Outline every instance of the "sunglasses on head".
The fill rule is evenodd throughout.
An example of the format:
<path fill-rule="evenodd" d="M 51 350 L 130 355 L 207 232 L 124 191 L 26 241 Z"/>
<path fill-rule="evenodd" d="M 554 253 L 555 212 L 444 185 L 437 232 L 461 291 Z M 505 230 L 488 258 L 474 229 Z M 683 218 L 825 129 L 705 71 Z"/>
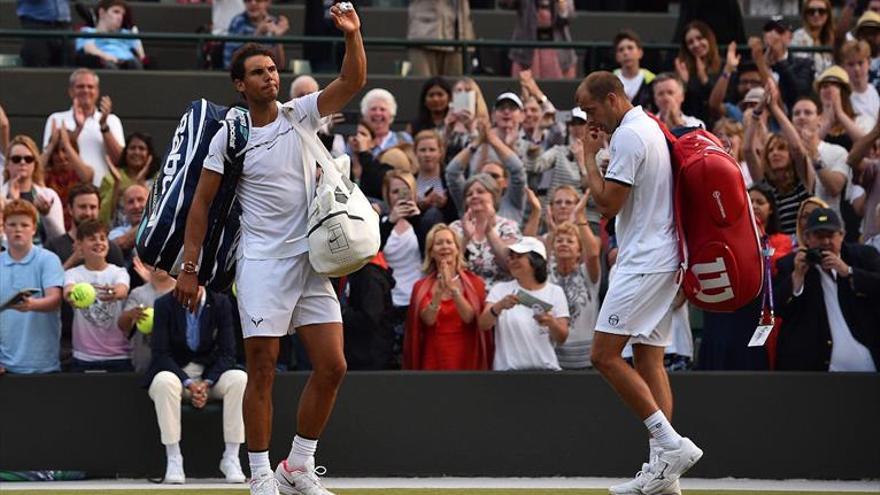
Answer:
<path fill-rule="evenodd" d="M 28 155 L 27 156 L 23 155 L 13 155 L 8 158 L 11 163 L 18 164 L 24 162 L 29 164 L 34 162 L 35 160 L 34 156 Z"/>
<path fill-rule="evenodd" d="M 823 15 L 827 14 L 828 10 L 824 8 L 807 8 L 806 10 L 805 8 L 805 12 L 808 16 L 815 15 Z"/>

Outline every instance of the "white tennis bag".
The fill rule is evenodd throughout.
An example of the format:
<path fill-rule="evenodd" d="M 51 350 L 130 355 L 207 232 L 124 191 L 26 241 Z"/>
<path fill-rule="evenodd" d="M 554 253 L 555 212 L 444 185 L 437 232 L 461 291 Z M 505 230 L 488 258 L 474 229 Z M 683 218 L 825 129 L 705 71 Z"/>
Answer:
<path fill-rule="evenodd" d="M 357 271 L 375 257 L 380 247 L 379 217 L 362 191 L 349 179 L 350 161 L 347 155 L 333 158 L 315 134 L 306 130 L 293 118 L 287 118 L 301 138 L 304 164 L 318 163 L 322 169 L 322 175 L 317 183 L 315 195 L 308 208 L 308 229 L 309 261 L 317 273 L 332 277 L 341 277 Z"/>

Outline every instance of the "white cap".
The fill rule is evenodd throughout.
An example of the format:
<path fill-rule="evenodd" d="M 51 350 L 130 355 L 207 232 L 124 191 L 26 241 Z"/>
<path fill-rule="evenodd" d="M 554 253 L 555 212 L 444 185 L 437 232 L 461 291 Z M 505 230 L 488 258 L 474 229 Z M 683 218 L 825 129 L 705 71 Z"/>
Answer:
<path fill-rule="evenodd" d="M 509 100 L 515 103 L 519 109 L 523 110 L 524 106 L 523 103 L 519 96 L 512 92 L 504 92 L 496 98 L 495 103 L 496 108 L 499 103 L 505 100 Z"/>
<path fill-rule="evenodd" d="M 546 249 L 544 243 L 539 239 L 534 237 L 524 236 L 516 243 L 510 246 L 509 249 L 514 252 L 521 254 L 526 254 L 530 252 L 534 252 L 540 255 L 543 259 L 547 259 Z"/>
<path fill-rule="evenodd" d="M 574 107 L 571 111 L 571 118 L 574 119 L 579 119 L 584 121 L 585 123 L 587 120 L 587 116 L 586 112 L 579 107 Z"/>

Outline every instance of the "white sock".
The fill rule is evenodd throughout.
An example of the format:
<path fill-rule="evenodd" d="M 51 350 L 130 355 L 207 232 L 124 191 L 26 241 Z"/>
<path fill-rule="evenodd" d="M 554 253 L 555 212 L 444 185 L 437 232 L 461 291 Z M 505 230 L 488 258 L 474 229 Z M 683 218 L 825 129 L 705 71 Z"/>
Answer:
<path fill-rule="evenodd" d="M 643 421 L 651 435 L 664 450 L 672 450 L 678 448 L 682 437 L 675 431 L 662 412 L 658 410 Z"/>
<path fill-rule="evenodd" d="M 172 444 L 165 444 L 166 452 L 166 457 L 169 459 L 173 457 L 182 457 L 179 443 Z"/>
<path fill-rule="evenodd" d="M 272 471 L 270 462 L 268 450 L 264 451 L 254 452 L 248 451 L 249 464 L 251 471 L 251 475 L 254 479 L 259 475 L 265 473 L 272 475 Z"/>
<path fill-rule="evenodd" d="M 238 458 L 239 456 L 240 444 L 227 442 L 225 444 L 225 450 L 223 456 L 225 457 Z"/>
<path fill-rule="evenodd" d="M 287 459 L 288 467 L 293 468 L 303 467 L 310 458 L 314 456 L 317 448 L 318 440 L 316 439 L 309 439 L 296 435 L 293 441 L 291 450 Z"/>
<path fill-rule="evenodd" d="M 649 464 L 661 453 L 662 449 L 659 443 L 654 437 L 649 439 L 649 455 L 648 462 Z"/>

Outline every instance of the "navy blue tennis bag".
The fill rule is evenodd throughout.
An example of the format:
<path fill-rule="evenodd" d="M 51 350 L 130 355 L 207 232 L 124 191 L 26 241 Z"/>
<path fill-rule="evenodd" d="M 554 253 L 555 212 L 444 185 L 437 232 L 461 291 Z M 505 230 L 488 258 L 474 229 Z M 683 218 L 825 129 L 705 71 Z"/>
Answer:
<path fill-rule="evenodd" d="M 184 235 L 187 217 L 212 137 L 219 131 L 228 133 L 228 146 L 226 150 L 224 172 L 220 187 L 209 210 L 207 229 L 200 256 L 198 277 L 199 283 L 218 291 L 226 290 L 234 281 L 236 252 L 240 235 L 240 206 L 236 196 L 236 187 L 242 172 L 245 150 L 250 128 L 250 117 L 246 110 L 237 107 L 229 108 L 201 99 L 192 103 L 179 122 L 161 168 L 154 182 L 142 221 L 137 231 L 136 248 L 138 256 L 145 263 L 167 271 L 173 275 L 178 273 L 182 262 Z"/>

